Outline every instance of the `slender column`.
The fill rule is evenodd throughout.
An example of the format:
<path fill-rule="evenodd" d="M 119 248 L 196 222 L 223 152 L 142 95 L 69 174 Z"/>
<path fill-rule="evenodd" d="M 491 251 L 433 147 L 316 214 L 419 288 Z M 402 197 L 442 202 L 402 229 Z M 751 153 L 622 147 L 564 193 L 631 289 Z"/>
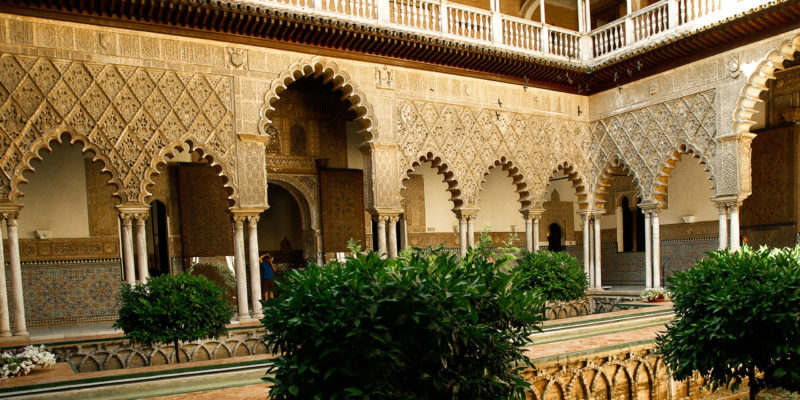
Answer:
<path fill-rule="evenodd" d="M 263 315 L 261 303 L 262 297 L 261 280 L 259 258 L 258 236 L 257 231 L 259 216 L 252 215 L 248 217 L 248 249 L 250 273 L 251 300 L 252 310 L 252 316 L 257 319 L 261 319 Z"/>
<path fill-rule="evenodd" d="M 533 218 L 528 215 L 524 215 L 525 230 L 526 236 L 526 251 L 531 252 L 533 251 L 533 234 L 532 229 L 533 231 L 532 222 Z"/>
<path fill-rule="evenodd" d="M 4 254 L 2 242 L 2 237 L 0 237 L 0 337 L 6 337 L 11 336 L 9 313 L 7 291 Z"/>
<path fill-rule="evenodd" d="M 653 266 L 653 285 L 656 289 L 661 287 L 661 277 L 660 254 L 660 232 L 659 215 L 658 217 L 659 209 L 654 209 L 651 219 L 652 229 L 652 250 L 653 258 L 652 262 Z"/>
<path fill-rule="evenodd" d="M 467 217 L 463 215 L 459 215 L 459 241 L 460 253 L 461 257 L 465 257 L 467 252 L 468 245 L 467 234 Z"/>
<path fill-rule="evenodd" d="M 5 214 L 9 252 L 9 262 L 12 292 L 14 301 L 13 308 L 13 318 L 15 325 L 14 336 L 28 336 L 26 326 L 22 283 L 17 224 L 18 213 L 14 212 Z"/>
<path fill-rule="evenodd" d="M 717 205 L 719 212 L 719 249 L 724 249 L 728 247 L 727 238 L 728 240 L 727 225 L 727 206 L 723 203 L 718 203 Z"/>
<path fill-rule="evenodd" d="M 538 253 L 539 249 L 539 222 L 540 218 L 539 216 L 535 216 L 532 220 L 533 232 L 532 231 L 533 243 L 532 241 L 533 247 L 533 251 Z"/>
<path fill-rule="evenodd" d="M 617 252 L 624 252 L 624 243 L 623 224 L 624 226 L 623 217 L 623 209 L 620 205 L 616 209 L 616 213 L 615 217 L 616 221 L 616 228 Z"/>
<path fill-rule="evenodd" d="M 730 247 L 732 251 L 738 251 L 740 248 L 740 239 L 739 216 L 738 212 L 739 208 L 739 203 L 733 203 L 728 205 L 728 209 L 730 216 Z"/>
<path fill-rule="evenodd" d="M 324 252 L 321 231 L 317 229 L 314 233 L 316 248 L 316 261 L 319 266 L 324 265 L 325 261 L 324 256 Z"/>
<path fill-rule="evenodd" d="M 592 0 L 585 0 L 584 5 L 585 9 L 584 14 L 584 20 L 585 28 L 584 32 L 589 32 L 592 30 L 591 21 L 591 6 L 590 1 Z"/>
<path fill-rule="evenodd" d="M 467 217 L 467 233 L 468 245 L 470 248 L 474 246 L 474 220 L 475 216 L 471 215 Z"/>
<path fill-rule="evenodd" d="M 542 47 L 541 51 L 544 53 L 549 53 L 549 32 L 547 24 L 546 26 L 545 11 L 545 0 L 540 0 L 540 19 L 542 24 L 541 33 L 541 43 Z"/>
<path fill-rule="evenodd" d="M 595 289 L 602 289 L 601 268 L 601 233 L 599 215 L 595 215 L 594 220 L 594 245 L 595 249 L 594 260 L 595 258 L 594 266 L 595 270 L 594 277 Z"/>
<path fill-rule="evenodd" d="M 577 0 L 577 4 L 578 30 L 580 32 L 584 32 L 585 30 L 585 25 L 584 18 L 585 20 L 584 12 L 585 10 L 583 4 L 583 0 Z"/>
<path fill-rule="evenodd" d="M 249 320 L 250 318 L 248 306 L 247 286 L 245 266 L 243 225 L 245 217 L 241 216 L 233 216 L 234 243 L 234 252 L 235 270 L 237 290 L 238 316 L 238 321 Z"/>
<path fill-rule="evenodd" d="M 122 221 L 122 230 L 121 234 L 122 238 L 122 252 L 125 275 L 126 282 L 131 285 L 135 284 L 135 273 L 132 230 L 132 214 L 126 212 L 124 213 L 120 213 L 120 217 Z"/>
<path fill-rule="evenodd" d="M 386 221 L 388 217 L 379 215 L 377 218 L 377 230 L 376 234 L 378 235 L 378 254 L 382 257 L 387 253 L 386 232 Z"/>
<path fill-rule="evenodd" d="M 590 279 L 590 288 L 592 283 L 591 278 L 592 264 L 592 260 L 590 248 L 591 245 L 590 236 L 589 220 L 590 218 L 588 214 L 581 215 L 583 222 L 583 255 L 584 271 L 588 279 Z"/>
<path fill-rule="evenodd" d="M 408 247 L 407 228 L 407 221 L 405 218 L 401 218 L 399 222 L 400 230 L 401 231 L 400 235 L 401 241 L 399 245 L 400 250 L 402 250 Z"/>
<path fill-rule="evenodd" d="M 398 250 L 397 235 L 396 231 L 397 227 L 397 223 L 400 218 L 396 216 L 388 217 L 388 224 L 387 228 L 388 242 L 389 246 L 388 247 L 389 258 L 396 258 L 398 254 Z"/>
<path fill-rule="evenodd" d="M 646 275 L 646 288 L 653 288 L 652 263 L 652 252 L 651 229 L 651 210 L 643 210 L 645 218 L 645 249 L 646 257 L 645 261 Z"/>
<path fill-rule="evenodd" d="M 145 283 L 148 277 L 148 257 L 146 244 L 145 229 L 147 214 L 143 213 L 134 213 L 135 225 L 135 240 L 139 280 L 141 283 Z"/>

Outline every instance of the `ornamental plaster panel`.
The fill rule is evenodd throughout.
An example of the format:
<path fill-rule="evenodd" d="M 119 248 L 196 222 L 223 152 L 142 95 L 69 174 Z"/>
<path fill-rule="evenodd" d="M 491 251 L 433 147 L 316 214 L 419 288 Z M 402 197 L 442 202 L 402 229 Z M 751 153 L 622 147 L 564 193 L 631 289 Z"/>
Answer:
<path fill-rule="evenodd" d="M 591 141 L 586 124 L 582 122 L 522 114 L 495 109 L 459 106 L 425 101 L 399 100 L 396 108 L 397 134 L 400 145 L 400 175 L 397 183 L 401 185 L 409 172 L 422 161 L 435 161 L 434 165 L 445 177 L 457 207 L 476 208 L 481 183 L 489 168 L 501 165 L 512 172 L 523 207 L 541 204 L 551 173 L 566 162 L 578 182 L 582 181 Z"/>
<path fill-rule="evenodd" d="M 0 133 L 3 139 L 0 145 L 0 198 L 14 200 L 23 195 L 18 186 L 25 181 L 21 172 L 34 169 L 30 164 L 33 159 L 40 159 L 39 150 L 48 149 L 51 141 L 59 141 L 63 133 L 69 134 L 71 142 L 79 142 L 98 159 L 104 162 L 104 171 L 111 173 L 111 183 L 118 187 L 114 195 L 124 202 L 146 202 L 151 175 L 157 173 L 156 167 L 176 149 L 186 146 L 203 154 L 212 164 L 219 166 L 232 200 L 237 199 L 235 137 L 232 97 L 232 81 L 229 77 L 109 64 L 47 58 L 4 53 L 0 57 Z"/>
<path fill-rule="evenodd" d="M 715 171 L 710 162 L 715 157 L 717 146 L 715 141 L 717 108 L 716 91 L 712 89 L 692 94 L 665 102 L 643 107 L 592 122 L 592 152 L 590 156 L 589 174 L 598 203 L 603 203 L 609 174 L 608 167 L 625 166 L 631 174 L 644 202 L 663 201 L 666 196 L 666 178 L 674 164 L 676 153 L 690 152 L 699 157 L 706 166 L 715 182 Z"/>
<path fill-rule="evenodd" d="M 241 178 L 240 193 L 240 206 L 262 208 L 267 206 L 267 181 L 265 151 L 265 143 L 241 141 L 237 144 L 239 156 L 239 177 Z"/>

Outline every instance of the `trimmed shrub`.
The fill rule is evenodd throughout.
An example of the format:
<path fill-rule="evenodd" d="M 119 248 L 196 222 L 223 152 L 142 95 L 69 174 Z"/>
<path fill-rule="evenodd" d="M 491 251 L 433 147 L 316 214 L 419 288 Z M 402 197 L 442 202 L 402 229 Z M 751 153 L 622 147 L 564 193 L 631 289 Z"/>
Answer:
<path fill-rule="evenodd" d="M 547 301 L 568 301 L 583 298 L 588 287 L 588 279 L 579 261 L 565 252 L 553 252 L 545 250 L 541 250 L 537 252 L 523 252 L 518 260 L 516 269 L 520 269 L 527 279 L 529 288 L 540 292 Z"/>
<path fill-rule="evenodd" d="M 270 368 L 271 399 L 523 399 L 528 386 L 518 371 L 531 365 L 522 350 L 542 316 L 544 301 L 535 293 L 521 290 L 525 283 L 520 273 L 507 267 L 510 256 L 500 256 L 493 263 L 482 248 L 470 251 L 463 262 L 440 248 L 403 252 L 396 260 L 383 260 L 375 253 L 362 254 L 355 249 L 356 256 L 342 264 L 333 262 L 325 266 L 310 265 L 305 271 L 291 270 L 277 287 L 280 297 L 266 302 L 263 322 L 268 332 L 266 339 L 271 349 L 284 352 Z"/>
<path fill-rule="evenodd" d="M 179 352 L 179 341 L 191 341 L 219 336 L 227 332 L 226 326 L 234 315 L 229 303 L 223 299 L 223 289 L 204 277 L 185 274 L 172 275 L 168 274 L 149 278 L 146 283 L 131 285 L 123 283 L 121 295 L 121 306 L 118 319 L 113 327 L 122 329 L 131 341 L 149 345 L 156 343 L 173 343 L 175 347 L 176 361 L 180 363 Z"/>
<path fill-rule="evenodd" d="M 198 263 L 191 266 L 187 272 L 188 274 L 202 276 L 224 289 L 223 296 L 231 305 L 235 305 L 235 299 L 237 294 L 235 278 L 231 270 L 226 266 L 216 263 Z"/>
<path fill-rule="evenodd" d="M 745 378 L 749 378 L 750 398 L 754 399 L 761 389 L 781 387 L 793 391 L 800 389 L 800 249 L 796 247 L 792 249 L 770 250 L 764 247 L 754 250 L 746 246 L 736 253 L 728 250 L 715 251 L 692 267 L 667 278 L 676 317 L 668 326 L 666 333 L 657 337 L 657 348 L 677 380 L 687 378 L 697 371 L 714 387 L 738 386 Z"/>

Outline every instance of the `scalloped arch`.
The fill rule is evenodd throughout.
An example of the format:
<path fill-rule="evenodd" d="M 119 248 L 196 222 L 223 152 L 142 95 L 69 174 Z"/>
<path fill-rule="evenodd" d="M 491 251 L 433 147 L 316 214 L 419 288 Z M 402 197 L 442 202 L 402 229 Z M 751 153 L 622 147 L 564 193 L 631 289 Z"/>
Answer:
<path fill-rule="evenodd" d="M 26 172 L 36 172 L 32 164 L 33 160 L 43 161 L 40 151 L 52 152 L 52 142 L 63 145 L 63 138 L 68 137 L 70 146 L 78 143 L 82 145 L 81 153 L 85 154 L 91 152 L 95 155 L 91 158 L 93 162 L 102 162 L 103 166 L 102 172 L 110 174 L 112 178 L 107 182 L 115 187 L 114 198 L 121 202 L 125 201 L 122 192 L 123 185 L 119 173 L 110 160 L 99 147 L 92 143 L 89 138 L 79 133 L 71 127 L 62 125 L 53 129 L 33 142 L 29 148 L 24 151 L 20 161 L 15 168 L 9 183 L 10 188 L 9 199 L 14 202 L 25 196 L 24 192 L 18 187 L 28 181 L 22 175 Z"/>
<path fill-rule="evenodd" d="M 742 90 L 733 113 L 732 132 L 738 135 L 750 133 L 750 127 L 756 123 L 752 118 L 757 112 L 755 107 L 757 103 L 761 101 L 760 94 L 768 89 L 766 84 L 770 79 L 774 79 L 774 71 L 784 69 L 783 62 L 787 60 L 794 60 L 794 53 L 800 50 L 800 34 L 795 34 L 793 37 L 782 42 L 774 49 L 769 52 L 759 63 L 753 72 L 748 78 L 747 82 Z"/>
<path fill-rule="evenodd" d="M 450 192 L 451 196 L 449 200 L 454 203 L 454 209 L 460 209 L 463 205 L 462 195 L 458 180 L 453 172 L 448 165 L 439 157 L 430 152 L 428 152 L 411 163 L 404 171 L 403 177 L 401 181 L 401 189 L 405 187 L 405 182 L 409 179 L 408 177 L 409 173 L 413 172 L 417 167 L 426 162 L 430 162 L 433 168 L 437 170 L 437 174 L 444 176 L 444 181 L 448 186 L 448 192 Z"/>
<path fill-rule="evenodd" d="M 576 192 L 578 200 L 579 209 L 583 210 L 588 208 L 591 202 L 591 194 L 587 189 L 586 179 L 579 169 L 575 167 L 576 164 L 568 160 L 564 160 L 556 163 L 553 167 L 549 168 L 549 173 L 541 175 L 543 179 L 542 185 L 542 189 L 535 200 L 535 205 L 541 207 L 546 195 L 550 177 L 561 171 L 566 174 Z"/>
<path fill-rule="evenodd" d="M 318 56 L 296 62 L 283 71 L 277 78 L 272 81 L 265 97 L 264 103 L 260 110 L 259 130 L 261 134 L 266 135 L 268 127 L 272 124 L 271 115 L 275 110 L 274 104 L 290 84 L 306 76 L 322 77 L 324 83 L 333 82 L 333 91 L 340 91 L 344 94 L 340 99 L 350 101 L 350 109 L 356 113 L 355 121 L 360 123 L 362 128 L 359 132 L 367 143 L 379 138 L 375 129 L 375 117 L 373 108 L 368 102 L 365 95 L 346 71 L 342 69 L 334 62 Z"/>
<path fill-rule="evenodd" d="M 233 208 L 238 202 L 238 192 L 233 184 L 235 176 L 235 171 L 232 171 L 230 166 L 216 161 L 222 158 L 218 155 L 201 145 L 197 145 L 198 141 L 192 138 L 187 138 L 174 141 L 161 149 L 151 160 L 142 178 L 139 194 L 137 199 L 130 199 L 146 205 L 152 195 L 148 188 L 156 183 L 151 179 L 161 173 L 159 169 L 166 165 L 167 160 L 174 157 L 176 151 L 182 151 L 197 152 L 201 158 L 207 161 L 211 167 L 215 168 L 217 174 L 223 178 L 223 185 L 226 192 L 229 205 Z"/>
<path fill-rule="evenodd" d="M 716 189 L 716 177 L 708 159 L 703 153 L 698 151 L 695 147 L 687 143 L 683 143 L 669 150 L 668 155 L 661 165 L 657 174 L 652 183 L 652 194 L 653 200 L 657 201 L 663 205 L 667 195 L 667 189 L 672 172 L 683 155 L 689 155 L 693 158 L 698 160 L 704 166 L 704 170 L 708 173 L 707 179 L 712 181 L 711 187 L 712 191 Z"/>
<path fill-rule="evenodd" d="M 610 185 L 611 176 L 612 172 L 612 168 L 623 168 L 623 171 L 632 176 L 635 190 L 639 191 L 639 197 L 642 198 L 642 202 L 646 201 L 642 195 L 642 186 L 639 177 L 619 155 L 614 155 L 605 162 L 605 166 L 597 178 L 594 191 L 596 209 L 603 209 L 607 201 L 606 197 L 608 193 L 607 189 Z"/>
<path fill-rule="evenodd" d="M 480 200 L 480 194 L 483 190 L 482 185 L 485 183 L 488 176 L 492 171 L 494 169 L 499 167 L 501 171 L 506 171 L 509 177 L 511 177 L 515 186 L 515 191 L 519 196 L 518 200 L 524 210 L 530 208 L 531 203 L 530 198 L 529 187 L 521 170 L 515 166 L 515 163 L 504 156 L 502 156 L 486 168 L 483 173 L 477 187 L 476 199 Z"/>

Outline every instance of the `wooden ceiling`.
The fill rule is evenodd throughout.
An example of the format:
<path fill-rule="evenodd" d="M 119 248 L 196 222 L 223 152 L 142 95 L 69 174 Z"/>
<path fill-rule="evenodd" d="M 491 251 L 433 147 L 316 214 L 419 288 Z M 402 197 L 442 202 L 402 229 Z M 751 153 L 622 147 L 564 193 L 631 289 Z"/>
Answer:
<path fill-rule="evenodd" d="M 588 95 L 621 85 L 753 42 L 800 27 L 800 2 L 792 0 L 777 1 L 773 5 L 691 35 L 681 37 L 657 47 L 647 47 L 637 52 L 593 68 L 582 68 L 575 63 L 559 62 L 481 46 L 467 44 L 350 22 L 336 21 L 300 13 L 264 9 L 218 0 L 42 0 L 36 1 L 0 0 L 0 12 L 193 37 L 296 51 L 469 76 Z"/>

